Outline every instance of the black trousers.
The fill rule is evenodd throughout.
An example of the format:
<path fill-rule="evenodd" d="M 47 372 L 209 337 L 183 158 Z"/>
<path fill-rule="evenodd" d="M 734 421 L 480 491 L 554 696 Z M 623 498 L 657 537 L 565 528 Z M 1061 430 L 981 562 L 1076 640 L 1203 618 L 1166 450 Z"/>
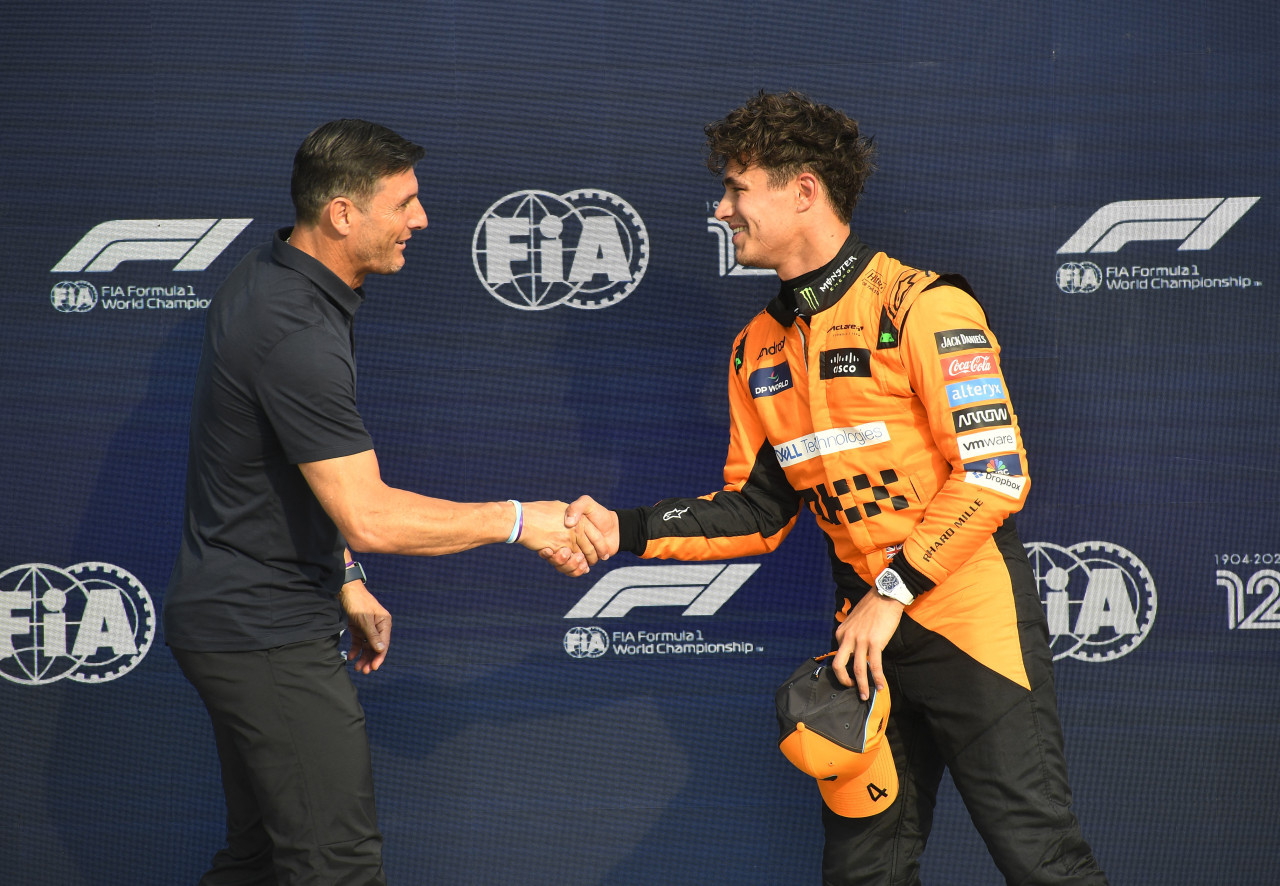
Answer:
<path fill-rule="evenodd" d="M 882 655 L 892 703 L 887 735 L 899 774 L 900 790 L 893 805 L 877 815 L 860 819 L 843 818 L 822 807 L 826 838 L 823 861 L 824 886 L 913 886 L 920 883 L 919 861 L 930 832 L 938 788 L 945 766 L 1005 882 L 1022 886 L 1107 883 L 1071 811 L 1062 730 L 1058 719 L 1046 620 L 1033 577 L 1015 532 L 996 535 L 1012 581 L 1023 660 L 1031 686 L 1030 691 L 981 665 L 944 638 L 905 617 Z"/>
<path fill-rule="evenodd" d="M 371 763 L 363 712 L 335 636 L 260 651 L 240 652 L 199 652 L 171 649 L 180 667 L 201 696 L 211 717 L 220 763 L 227 810 L 227 845 L 217 853 L 200 886 L 247 886 L 261 884 L 331 886 L 385 884 L 381 856 L 382 839 L 376 821 Z"/>

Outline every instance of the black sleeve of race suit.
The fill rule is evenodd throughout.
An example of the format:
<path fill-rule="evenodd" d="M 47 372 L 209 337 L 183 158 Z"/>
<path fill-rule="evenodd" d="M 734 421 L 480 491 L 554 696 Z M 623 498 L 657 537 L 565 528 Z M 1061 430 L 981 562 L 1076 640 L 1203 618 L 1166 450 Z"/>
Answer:
<path fill-rule="evenodd" d="M 799 496 L 788 481 L 770 444 L 766 440 L 758 451 L 750 474 L 739 489 L 726 489 L 706 497 L 665 499 L 652 506 L 619 510 L 620 549 L 642 556 L 651 540 L 664 538 L 689 538 L 728 539 L 747 536 L 772 537 L 787 528 L 796 518 L 801 504 Z M 744 550 L 742 556 L 755 552 Z"/>

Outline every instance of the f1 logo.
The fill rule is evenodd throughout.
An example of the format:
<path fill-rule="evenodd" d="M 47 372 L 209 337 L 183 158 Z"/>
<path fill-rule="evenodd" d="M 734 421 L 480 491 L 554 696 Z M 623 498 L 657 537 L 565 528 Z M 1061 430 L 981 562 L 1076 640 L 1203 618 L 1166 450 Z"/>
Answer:
<path fill-rule="evenodd" d="M 123 261 L 177 260 L 174 271 L 201 271 L 207 268 L 251 222 L 252 218 L 230 218 L 226 219 L 149 219 L 108 221 L 95 226 L 52 268 L 51 272 L 111 272 Z"/>
<path fill-rule="evenodd" d="M 564 617 L 567 618 L 609 618 L 625 616 L 633 608 L 644 606 L 687 606 L 681 616 L 712 616 L 745 582 L 759 568 L 759 564 L 699 565 L 633 566 L 615 569 L 599 580 Z"/>
<path fill-rule="evenodd" d="M 1099 209 L 1059 248 L 1058 253 L 1113 253 L 1131 241 L 1182 240 L 1177 250 L 1208 250 L 1258 201 L 1259 197 L 1187 199 L 1113 202 Z"/>

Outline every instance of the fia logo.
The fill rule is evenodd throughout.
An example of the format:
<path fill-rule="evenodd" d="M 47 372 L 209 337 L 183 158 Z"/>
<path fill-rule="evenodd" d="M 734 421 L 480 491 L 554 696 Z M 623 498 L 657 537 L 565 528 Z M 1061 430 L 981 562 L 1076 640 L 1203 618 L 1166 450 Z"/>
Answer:
<path fill-rule="evenodd" d="M 50 295 L 51 303 L 56 310 L 65 313 L 84 313 L 92 310 L 99 303 L 99 296 L 97 288 L 90 282 L 81 280 L 60 282 L 53 287 Z"/>
<path fill-rule="evenodd" d="M 1045 542 L 1029 543 L 1025 546 L 1046 612 L 1054 661 L 1067 657 L 1084 661 L 1099 662 L 1113 660 L 1129 653 L 1141 643 L 1150 632 L 1157 610 L 1156 588 L 1147 567 L 1132 553 L 1117 545 L 1102 541 L 1090 541 L 1065 548 Z"/>
<path fill-rule="evenodd" d="M 649 258 L 648 233 L 641 218 L 627 202 L 610 192 L 583 188 L 560 195 L 530 189 L 506 195 L 487 209 L 474 231 L 472 247 L 473 262 L 477 275 L 490 294 L 507 305 L 522 310 L 545 310 L 561 305 L 584 309 L 598 309 L 613 306 L 635 290 L 645 273 Z"/>
<path fill-rule="evenodd" d="M 76 682 L 95 683 L 116 679 L 136 667 L 150 648 L 155 632 L 155 612 L 150 596 L 137 577 L 116 565 L 87 561 L 64 569 L 45 564 L 24 564 L 0 572 L 0 676 L 18 684 L 42 685 L 67 677 Z"/>
<path fill-rule="evenodd" d="M 608 635 L 603 629 L 595 626 L 585 627 L 578 626 L 569 629 L 564 638 L 564 647 L 566 652 L 570 657 L 579 659 L 588 658 L 599 658 L 607 652 L 609 645 Z"/>

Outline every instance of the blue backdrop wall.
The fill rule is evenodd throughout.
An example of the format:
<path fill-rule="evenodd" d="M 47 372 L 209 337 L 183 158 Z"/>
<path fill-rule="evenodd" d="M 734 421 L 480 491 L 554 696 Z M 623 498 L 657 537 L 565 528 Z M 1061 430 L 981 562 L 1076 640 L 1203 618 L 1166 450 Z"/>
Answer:
<path fill-rule="evenodd" d="M 357 326 L 361 405 L 389 483 L 458 500 L 594 497 L 618 507 L 718 489 L 727 434 L 724 368 L 734 334 L 774 292 L 775 279 L 737 266 L 712 215 L 721 189 L 702 164 L 701 128 L 760 89 L 798 88 L 857 117 L 882 156 L 853 224 L 863 239 L 914 265 L 966 274 L 993 318 L 1036 481 L 1020 522 L 1050 619 L 1077 814 L 1114 884 L 1270 883 L 1276 877 L 1280 628 L 1280 368 L 1276 306 L 1280 16 L 1271 2 L 889 2 L 734 4 L 543 2 L 106 4 L 59 1 L 5 10 L 0 36 L 0 247 L 4 260 L 0 450 L 7 490 L 0 520 L 1 882 L 34 885 L 193 883 L 219 841 L 223 807 L 206 715 L 165 649 L 156 618 L 179 536 L 186 425 L 204 304 L 243 252 L 291 221 L 287 179 L 295 146 L 319 122 L 346 115 L 378 120 L 428 148 L 418 173 L 431 226 L 413 239 L 402 274 L 370 281 Z M 437 560 L 367 557 L 371 586 L 396 616 L 393 649 L 384 670 L 357 682 L 368 713 L 391 882 L 466 884 L 786 884 L 815 882 L 821 840 L 816 789 L 777 752 L 771 692 L 802 658 L 826 650 L 831 585 L 817 531 L 806 521 L 777 553 L 750 563 L 668 564 L 619 557 L 572 581 L 521 550 L 487 548 Z M 946 788 L 924 870 L 931 883 L 988 884 L 999 880 L 952 788 Z"/>

